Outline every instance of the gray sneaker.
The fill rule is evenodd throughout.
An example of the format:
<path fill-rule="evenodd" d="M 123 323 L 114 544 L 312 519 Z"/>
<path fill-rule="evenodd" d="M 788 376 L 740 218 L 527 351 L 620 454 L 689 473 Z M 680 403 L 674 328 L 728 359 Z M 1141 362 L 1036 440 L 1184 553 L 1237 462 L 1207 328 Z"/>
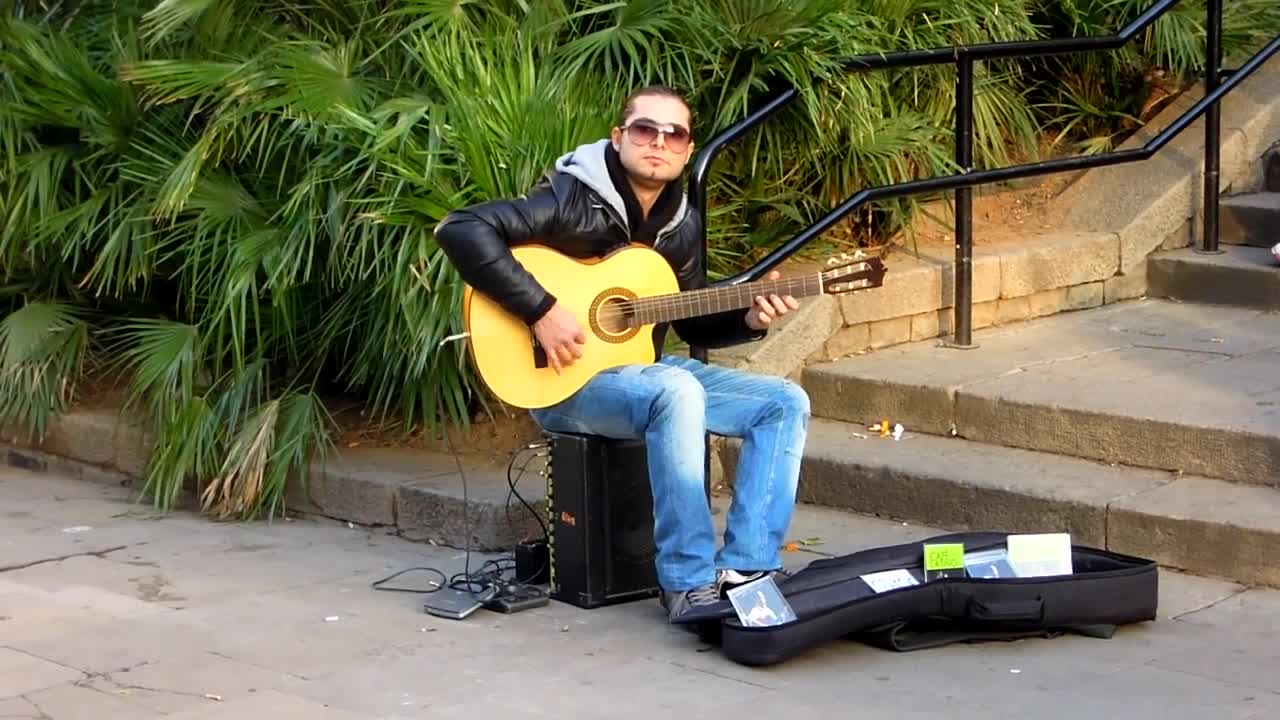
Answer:
<path fill-rule="evenodd" d="M 714 605 L 720 601 L 718 585 L 714 583 L 690 590 L 673 592 L 661 591 L 660 596 L 660 602 L 667 611 L 669 620 L 674 620 L 695 608 L 703 606 Z"/>

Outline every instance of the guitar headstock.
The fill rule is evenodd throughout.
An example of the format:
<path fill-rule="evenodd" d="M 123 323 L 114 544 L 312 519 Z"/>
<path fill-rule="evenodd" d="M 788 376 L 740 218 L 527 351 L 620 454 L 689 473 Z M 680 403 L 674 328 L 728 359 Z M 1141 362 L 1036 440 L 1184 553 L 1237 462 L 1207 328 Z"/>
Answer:
<path fill-rule="evenodd" d="M 881 257 L 865 256 L 859 251 L 853 257 L 845 253 L 828 259 L 829 269 L 822 272 L 821 277 L 823 292 L 829 294 L 835 294 L 860 290 L 881 286 L 886 270 Z"/>

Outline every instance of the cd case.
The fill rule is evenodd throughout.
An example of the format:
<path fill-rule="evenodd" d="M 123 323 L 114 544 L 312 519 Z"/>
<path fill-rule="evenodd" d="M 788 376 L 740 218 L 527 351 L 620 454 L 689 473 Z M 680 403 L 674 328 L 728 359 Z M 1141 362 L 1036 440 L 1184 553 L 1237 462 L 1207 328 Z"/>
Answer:
<path fill-rule="evenodd" d="M 765 627 L 779 625 L 795 621 L 796 614 L 784 597 L 771 576 L 766 576 L 762 578 L 728 590 L 728 597 L 734 608 L 741 624 L 746 627 Z"/>
<path fill-rule="evenodd" d="M 964 561 L 966 571 L 969 577 L 973 578 L 996 579 L 1017 577 L 1017 574 L 1011 564 L 1006 550 L 1002 548 L 988 550 L 967 554 Z"/>

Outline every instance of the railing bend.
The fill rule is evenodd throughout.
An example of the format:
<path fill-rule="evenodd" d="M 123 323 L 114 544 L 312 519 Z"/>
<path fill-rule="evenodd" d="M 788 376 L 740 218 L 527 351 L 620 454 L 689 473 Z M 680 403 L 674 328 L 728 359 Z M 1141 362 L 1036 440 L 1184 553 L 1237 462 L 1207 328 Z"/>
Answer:
<path fill-rule="evenodd" d="M 1207 0 L 1205 96 L 1142 147 L 1092 156 L 1074 157 L 972 172 L 973 134 L 973 65 L 978 60 L 1056 55 L 1114 49 L 1126 45 L 1180 1 L 1160 0 L 1112 36 L 1005 42 L 859 56 L 843 63 L 850 72 L 947 64 L 956 65 L 955 157 L 961 173 L 862 189 L 742 273 L 716 284 L 735 284 L 756 280 L 867 202 L 929 192 L 954 191 L 956 252 L 953 347 L 972 348 L 972 188 L 977 185 L 1146 160 L 1202 116 L 1206 116 L 1203 231 L 1200 251 L 1218 253 L 1220 145 L 1220 101 L 1280 49 L 1280 37 L 1276 37 L 1234 71 L 1221 70 L 1222 0 Z M 799 95 L 793 86 L 782 91 L 740 121 L 713 137 L 694 159 L 689 190 L 690 200 L 705 219 L 707 183 L 713 161 L 726 147 L 782 110 Z M 691 348 L 691 355 L 705 361 L 708 356 L 703 348 Z M 706 257 L 705 221 L 702 252 Z"/>

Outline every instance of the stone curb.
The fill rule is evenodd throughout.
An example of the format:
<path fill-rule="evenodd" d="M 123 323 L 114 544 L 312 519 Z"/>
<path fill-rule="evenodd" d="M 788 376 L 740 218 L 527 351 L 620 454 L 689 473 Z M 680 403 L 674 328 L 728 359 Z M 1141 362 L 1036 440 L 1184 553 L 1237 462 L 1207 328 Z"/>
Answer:
<path fill-rule="evenodd" d="M 286 509 L 289 514 L 312 515 L 374 528 L 384 528 L 408 539 L 459 548 L 466 547 L 470 529 L 470 549 L 481 552 L 510 551 L 519 540 L 542 537 L 542 528 L 527 508 L 509 495 L 504 465 L 478 463 L 474 458 L 463 462 L 463 472 L 467 481 L 465 506 L 463 481 L 450 455 L 397 448 L 334 450 L 328 459 L 311 465 L 306 482 L 291 482 L 286 495 Z M 109 410 L 72 411 L 52 422 L 43 443 L 28 443 L 9 429 L 4 438 L 5 462 L 14 467 L 139 489 L 150 443 L 141 425 L 120 419 L 119 413 Z M 530 470 L 518 479 L 517 492 L 537 510 L 545 497 L 545 487 L 537 474 L 538 462 L 530 462 Z M 189 492 L 181 507 L 194 508 L 194 496 Z"/>
<path fill-rule="evenodd" d="M 460 474 L 453 458 L 446 454 L 399 448 L 370 448 L 336 452 L 325 461 L 313 464 L 306 484 L 294 483 L 287 499 L 293 510 L 374 527 L 388 527 L 407 539 L 461 548 L 469 541 L 472 551 L 509 551 L 521 540 L 543 537 L 542 525 L 508 488 L 504 466 L 466 462 Z M 545 498 L 545 483 L 535 470 L 514 478 L 519 496 L 539 511 Z"/>
<path fill-rule="evenodd" d="M 803 462 L 799 493 L 799 501 L 954 531 L 995 529 L 1010 532 L 1069 532 L 1078 543 L 1149 558 L 1168 568 L 1255 585 L 1280 586 L 1280 568 L 1273 560 L 1280 551 L 1280 494 L 1271 489 L 1148 470 L 1116 467 L 1039 452 L 985 445 L 961 439 L 908 433 L 901 441 L 868 435 L 860 426 L 815 418 Z M 732 485 L 740 441 L 725 442 L 722 455 L 726 485 Z"/>

